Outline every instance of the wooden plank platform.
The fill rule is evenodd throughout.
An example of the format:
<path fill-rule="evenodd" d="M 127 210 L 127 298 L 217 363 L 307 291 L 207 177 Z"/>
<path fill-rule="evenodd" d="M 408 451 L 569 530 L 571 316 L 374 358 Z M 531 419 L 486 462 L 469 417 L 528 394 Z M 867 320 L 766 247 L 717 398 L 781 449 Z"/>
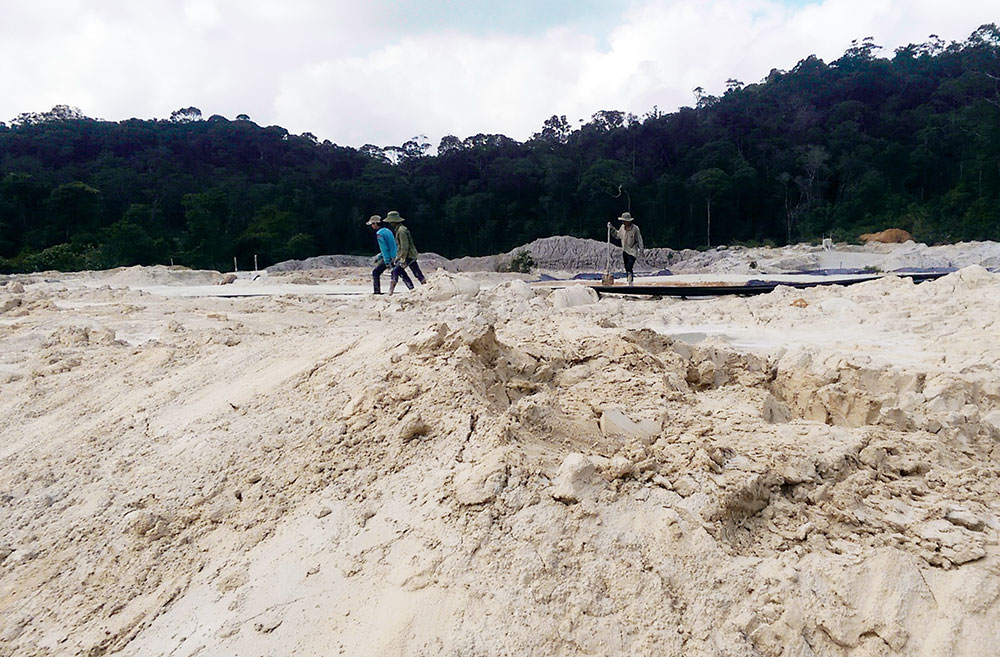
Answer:
<path fill-rule="evenodd" d="M 589 285 L 600 294 L 613 294 L 651 296 L 667 296 L 684 298 L 732 295 L 740 295 L 744 296 L 766 294 L 781 286 L 799 289 L 835 285 L 848 285 L 876 280 L 885 277 L 885 273 L 871 276 L 847 278 L 832 278 L 828 280 L 802 281 L 773 281 L 761 280 L 748 285 L 732 284 L 700 284 L 696 283 L 674 284 L 667 282 L 655 282 L 642 285 L 619 285 L 607 286 L 599 284 Z M 910 278 L 916 283 L 939 278 L 948 274 L 939 272 L 929 273 L 908 273 L 903 272 L 891 275 Z"/>

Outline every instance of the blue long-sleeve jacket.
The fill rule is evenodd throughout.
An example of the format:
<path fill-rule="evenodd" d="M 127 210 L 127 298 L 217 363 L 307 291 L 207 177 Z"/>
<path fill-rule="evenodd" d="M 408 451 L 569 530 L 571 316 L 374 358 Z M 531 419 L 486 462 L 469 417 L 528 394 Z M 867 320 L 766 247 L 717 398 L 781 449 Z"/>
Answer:
<path fill-rule="evenodd" d="M 381 227 L 376 233 L 377 242 L 385 265 L 390 265 L 397 255 L 397 246 L 392 231 L 385 227 Z"/>

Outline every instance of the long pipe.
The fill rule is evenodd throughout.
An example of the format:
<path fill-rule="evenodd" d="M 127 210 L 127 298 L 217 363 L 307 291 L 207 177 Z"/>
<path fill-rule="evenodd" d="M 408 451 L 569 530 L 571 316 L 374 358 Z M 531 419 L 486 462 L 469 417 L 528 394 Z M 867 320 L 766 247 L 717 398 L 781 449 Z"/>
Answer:
<path fill-rule="evenodd" d="M 594 285 L 590 286 L 600 294 L 618 294 L 651 296 L 698 297 L 733 295 L 757 295 L 770 293 L 780 286 L 802 289 L 821 286 L 836 285 L 848 285 L 876 280 L 885 276 L 873 276 L 864 278 L 809 282 L 789 282 L 765 281 L 752 285 L 732 285 L 712 286 L 690 285 L 649 285 L 613 286 Z M 934 273 L 900 273 L 895 275 L 912 279 L 916 283 L 940 278 L 948 274 L 936 272 Z"/>

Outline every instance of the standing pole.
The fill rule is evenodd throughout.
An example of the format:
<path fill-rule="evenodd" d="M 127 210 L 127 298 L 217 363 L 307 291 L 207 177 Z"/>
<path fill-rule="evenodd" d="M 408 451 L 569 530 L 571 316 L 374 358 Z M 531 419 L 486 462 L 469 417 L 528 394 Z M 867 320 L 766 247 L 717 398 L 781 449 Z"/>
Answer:
<path fill-rule="evenodd" d="M 607 241 L 606 264 L 605 274 L 602 277 L 602 285 L 606 286 L 610 286 L 614 284 L 614 280 L 611 271 L 611 246 L 610 237 L 611 227 L 610 222 L 608 222 L 607 231 Z"/>
<path fill-rule="evenodd" d="M 611 249 L 610 236 L 611 228 L 608 224 L 607 231 L 607 239 L 606 262 L 606 272 L 610 274 L 611 262 Z"/>

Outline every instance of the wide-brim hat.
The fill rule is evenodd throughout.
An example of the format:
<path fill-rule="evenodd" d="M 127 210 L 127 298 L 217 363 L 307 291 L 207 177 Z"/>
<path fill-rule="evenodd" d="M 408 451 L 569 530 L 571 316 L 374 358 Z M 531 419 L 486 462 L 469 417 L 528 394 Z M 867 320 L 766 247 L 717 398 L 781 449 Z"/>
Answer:
<path fill-rule="evenodd" d="M 634 222 L 633 218 L 629 212 L 624 212 L 619 218 L 620 221 L 625 222 Z"/>
<path fill-rule="evenodd" d="M 398 223 L 403 222 L 406 220 L 396 211 L 390 211 L 384 220 L 387 223 Z"/>
<path fill-rule="evenodd" d="M 367 225 L 376 225 L 382 222 L 382 218 L 378 215 L 373 215 L 367 220 Z"/>

